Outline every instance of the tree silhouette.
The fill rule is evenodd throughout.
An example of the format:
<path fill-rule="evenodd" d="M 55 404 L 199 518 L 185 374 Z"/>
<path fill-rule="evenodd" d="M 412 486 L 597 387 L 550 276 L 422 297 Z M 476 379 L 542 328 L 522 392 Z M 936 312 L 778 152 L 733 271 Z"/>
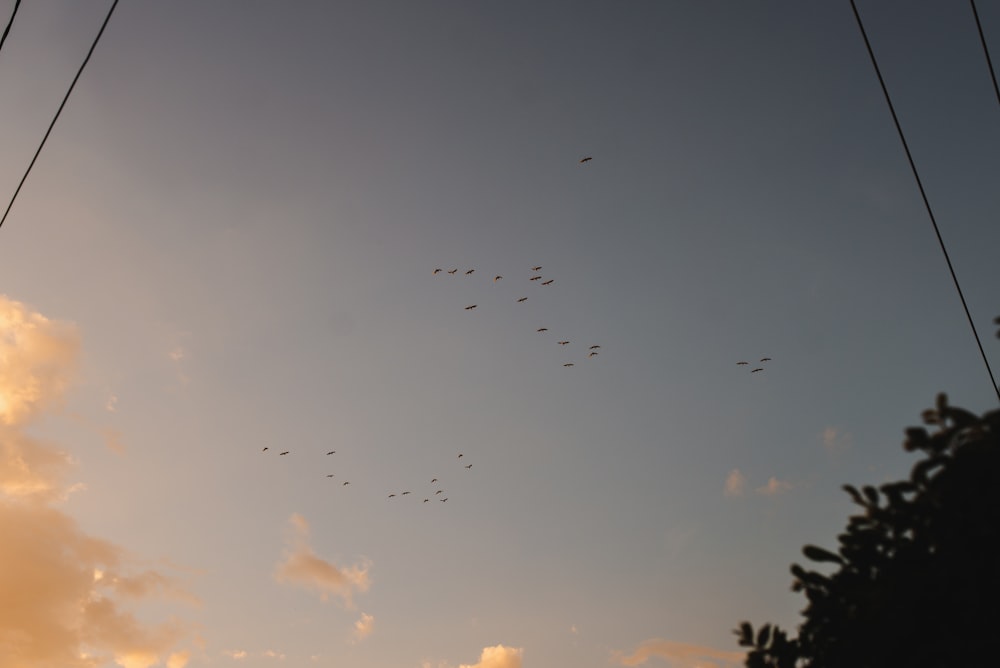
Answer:
<path fill-rule="evenodd" d="M 748 621 L 735 630 L 741 646 L 752 648 L 746 658 L 746 668 L 857 668 L 903 666 L 908 668 L 1000 665 L 994 633 L 1000 630 L 1000 409 L 979 416 L 948 404 L 946 395 L 940 394 L 934 408 L 923 412 L 923 423 L 934 427 L 933 433 L 922 427 L 906 428 L 905 450 L 922 452 L 926 456 L 915 464 L 908 480 L 872 487 L 843 486 L 854 502 L 863 508 L 863 513 L 850 517 L 836 552 L 807 544 L 802 552 L 812 562 L 833 564 L 833 572 L 824 574 L 792 564 L 793 591 L 803 591 L 808 600 L 796 638 L 767 623 L 756 633 Z"/>

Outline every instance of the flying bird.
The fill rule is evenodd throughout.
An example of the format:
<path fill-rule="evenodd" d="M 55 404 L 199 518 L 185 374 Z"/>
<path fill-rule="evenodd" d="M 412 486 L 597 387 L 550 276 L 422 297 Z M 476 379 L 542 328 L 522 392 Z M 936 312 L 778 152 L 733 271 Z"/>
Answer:
<path fill-rule="evenodd" d="M 548 328 L 544 327 L 543 327 L 536 330 L 538 332 L 543 332 L 548 331 Z"/>
<path fill-rule="evenodd" d="M 748 362 L 744 361 L 739 361 L 741 362 L 737 362 L 737 365 L 748 365 Z"/>
<path fill-rule="evenodd" d="M 458 269 L 457 268 L 455 269 L 445 272 L 451 275 L 453 275 L 457 273 Z"/>
<path fill-rule="evenodd" d="M 477 306 L 478 305 L 474 304 L 466 307 L 465 306 L 465 310 L 471 310 L 477 308 Z"/>
<path fill-rule="evenodd" d="M 334 474 L 327 474 L 326 477 L 331 478 L 335 477 L 334 476 Z"/>
<path fill-rule="evenodd" d="M 430 499 L 425 498 L 424 500 L 423 498 L 423 503 L 425 503 L 429 501 Z"/>
<path fill-rule="evenodd" d="M 592 156 L 588 156 L 583 158 L 578 162 L 581 164 L 585 163 L 592 160 Z"/>
<path fill-rule="evenodd" d="M 437 495 L 443 492 L 443 490 L 437 490 L 435 493 L 435 495 Z"/>
<path fill-rule="evenodd" d="M 541 270 L 542 268 L 542 266 L 538 266 L 530 268 L 532 271 L 537 272 Z"/>
<path fill-rule="evenodd" d="M 558 344 L 561 345 L 567 345 L 571 342 L 567 341 L 559 341 Z"/>
<path fill-rule="evenodd" d="M 459 455 L 458 453 L 458 457 L 459 459 L 463 457 L 464 455 L 460 453 Z"/>
<path fill-rule="evenodd" d="M 470 469 L 471 469 L 472 465 L 471 463 L 467 465 L 463 468 Z"/>
<path fill-rule="evenodd" d="M 435 275 L 441 272 L 443 270 L 440 268 L 436 268 L 432 273 Z"/>
<path fill-rule="evenodd" d="M 772 358 L 766 357 L 760 359 L 761 362 L 771 361 Z"/>
<path fill-rule="evenodd" d="M 751 373 L 755 373 L 763 370 L 763 368 L 756 368 L 752 370 Z"/>
<path fill-rule="evenodd" d="M 400 494 L 402 495 L 407 495 L 411 493 L 410 491 L 405 491 Z"/>
<path fill-rule="evenodd" d="M 388 499 L 390 499 L 396 496 L 396 494 L 389 494 L 388 497 Z"/>
<path fill-rule="evenodd" d="M 284 451 L 280 453 L 279 452 L 279 456 L 281 456 L 289 454 L 290 451 Z"/>
<path fill-rule="evenodd" d="M 550 285 L 554 282 L 554 279 L 551 279 L 547 281 L 541 283 L 541 285 L 545 286 Z"/>
<path fill-rule="evenodd" d="M 588 357 L 593 357 L 598 355 L 598 352 L 594 351 L 593 351 L 588 354 Z"/>
<path fill-rule="evenodd" d="M 336 453 L 336 451 L 334 450 L 326 453 L 327 455 L 331 455 Z"/>
<path fill-rule="evenodd" d="M 269 450 L 269 447 L 264 447 L 262 451 L 263 452 L 265 452 Z"/>
<path fill-rule="evenodd" d="M 345 481 L 343 484 L 343 486 L 349 485 L 350 483 L 349 481 Z"/>
<path fill-rule="evenodd" d="M 493 281 L 496 282 L 499 280 L 503 279 L 502 275 L 498 275 L 494 277 Z"/>
<path fill-rule="evenodd" d="M 539 280 L 543 277 L 540 275 L 532 277 L 528 280 L 535 281 Z"/>
<path fill-rule="evenodd" d="M 566 363 L 562 365 L 565 367 L 572 367 L 575 365 L 572 363 Z"/>
<path fill-rule="evenodd" d="M 442 502 L 445 502 L 449 499 L 446 497 L 439 500 Z"/>
<path fill-rule="evenodd" d="M 467 271 L 466 270 L 465 275 L 471 275 L 476 270 L 472 269 L 471 269 Z"/>
<path fill-rule="evenodd" d="M 429 482 L 433 483 L 438 481 L 438 479 L 436 478 L 434 478 Z"/>
<path fill-rule="evenodd" d="M 516 301 L 519 303 L 523 302 L 527 300 L 527 297 L 523 297 L 521 298 L 520 298 Z"/>
<path fill-rule="evenodd" d="M 599 349 L 602 347 L 599 345 L 591 345 L 589 349 L 592 350 Z"/>

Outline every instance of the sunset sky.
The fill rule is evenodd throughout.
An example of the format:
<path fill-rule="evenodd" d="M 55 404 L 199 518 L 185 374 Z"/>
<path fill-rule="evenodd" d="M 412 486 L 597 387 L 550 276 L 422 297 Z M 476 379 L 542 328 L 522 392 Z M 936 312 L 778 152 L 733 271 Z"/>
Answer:
<path fill-rule="evenodd" d="M 945 390 L 954 404 L 980 413 L 998 404 L 848 2 L 347 0 L 298 2 L 127 0 L 119 5 L 0 233 L 0 668 L 251 668 L 315 666 L 349 668 L 732 668 L 743 663 L 732 629 L 742 620 L 796 627 L 805 599 L 790 591 L 790 568 L 807 542 L 831 547 L 853 508 L 840 486 L 904 478 L 915 459 L 901 449 L 903 432 Z M 861 1 L 861 13 L 991 365 L 1000 370 L 994 317 L 1000 314 L 1000 110 L 968 3 Z M 22 2 L 0 57 L 0 201 L 5 208 L 109 9 L 111 0 Z M 978 4 L 993 61 L 1000 61 L 1000 4 Z"/>

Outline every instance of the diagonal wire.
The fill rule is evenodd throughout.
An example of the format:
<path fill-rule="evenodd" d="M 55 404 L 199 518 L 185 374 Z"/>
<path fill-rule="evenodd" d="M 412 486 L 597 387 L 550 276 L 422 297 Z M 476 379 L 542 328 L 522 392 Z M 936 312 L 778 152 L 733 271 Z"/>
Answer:
<path fill-rule="evenodd" d="M 0 39 L 0 50 L 2 50 L 5 41 L 9 33 L 18 9 L 20 4 L 21 4 L 21 0 L 15 0 L 15 2 L 12 13 L 4 30 Z"/>
<path fill-rule="evenodd" d="M 980 20 L 976 7 L 975 0 L 970 0 L 972 10 L 983 49 L 984 53 L 990 73 L 993 86 L 999 104 L 1000 102 L 1000 88 L 998 85 L 996 76 L 990 56 Z"/>
<path fill-rule="evenodd" d="M 859 13 L 854 0 L 850 0 L 856 20 L 883 92 L 886 101 L 924 204 L 926 210 L 933 226 L 938 241 L 976 342 L 998 399 L 1000 401 L 1000 391 L 998 387 L 962 290 L 933 213 L 897 116 Z"/>
<path fill-rule="evenodd" d="M 11 199 L 0 221 L 0 228 L 3 225 L 17 197 L 36 161 L 77 82 L 81 75 L 99 41 L 119 1 L 114 1 L 93 43 L 90 48 L 50 124 Z"/>

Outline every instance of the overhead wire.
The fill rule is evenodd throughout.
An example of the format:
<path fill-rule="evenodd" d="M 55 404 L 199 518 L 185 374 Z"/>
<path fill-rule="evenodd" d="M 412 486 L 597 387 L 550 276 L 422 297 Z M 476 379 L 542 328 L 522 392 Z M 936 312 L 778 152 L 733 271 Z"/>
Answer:
<path fill-rule="evenodd" d="M 17 197 L 46 142 L 67 101 L 103 34 L 106 27 L 118 4 L 118 0 L 114 0 L 92 44 L 69 87 L 67 91 L 24 174 L 15 190 L 3 215 L 0 219 L 0 228 L 6 220 Z"/>
<path fill-rule="evenodd" d="M 975 0 L 970 0 L 972 10 L 988 67 L 990 74 L 995 94 L 1000 105 L 1000 87 L 998 87 L 998 83 L 982 27 L 976 6 Z"/>
<path fill-rule="evenodd" d="M 1000 390 L 994 376 L 963 292 L 947 250 L 936 219 L 934 215 L 914 161 L 903 132 L 873 50 L 854 0 L 850 0 L 851 6 L 891 115 L 925 207 L 936 235 L 940 247 L 967 318 L 986 369 L 998 399 L 1000 401 Z"/>
<path fill-rule="evenodd" d="M 16 0 L 10 17 L 0 39 L 0 50 L 2 50 L 4 42 L 6 40 L 11 28 L 18 10 L 21 0 Z"/>

